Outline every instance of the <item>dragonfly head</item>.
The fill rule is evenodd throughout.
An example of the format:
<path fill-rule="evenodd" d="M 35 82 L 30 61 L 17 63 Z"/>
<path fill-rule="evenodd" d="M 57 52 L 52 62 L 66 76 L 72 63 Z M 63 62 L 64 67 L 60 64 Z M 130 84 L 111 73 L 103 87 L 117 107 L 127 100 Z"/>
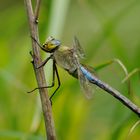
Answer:
<path fill-rule="evenodd" d="M 61 44 L 62 43 L 58 40 L 57 40 L 51 36 L 50 35 L 47 39 L 46 43 L 43 44 L 43 47 L 46 52 L 50 52 L 50 53 L 55 51 Z"/>

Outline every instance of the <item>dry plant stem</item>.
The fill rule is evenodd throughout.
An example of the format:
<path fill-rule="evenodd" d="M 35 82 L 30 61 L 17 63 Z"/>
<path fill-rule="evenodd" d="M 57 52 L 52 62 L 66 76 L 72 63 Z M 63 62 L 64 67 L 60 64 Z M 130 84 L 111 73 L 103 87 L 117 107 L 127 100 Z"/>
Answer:
<path fill-rule="evenodd" d="M 56 136 L 54 127 L 54 123 L 52 115 L 52 110 L 48 94 L 46 88 L 43 88 L 39 90 L 42 106 L 42 107 L 45 123 L 47 138 L 47 140 L 56 140 Z M 39 0 L 37 0 L 37 4 L 36 9 L 38 9 L 36 13 L 37 13 L 35 16 L 33 12 L 31 0 L 23 0 L 25 1 L 25 5 L 27 12 L 28 19 L 30 32 L 31 36 L 35 38 L 38 42 L 38 29 L 37 22 L 35 21 L 38 16 L 39 11 L 39 7 L 40 3 Z M 35 69 L 35 67 L 34 68 L 34 69 L 37 81 L 38 85 L 38 87 L 46 86 L 46 83 L 45 76 L 44 72 L 42 68 L 38 69 Z M 38 44 L 33 40 L 32 41 L 33 57 L 34 57 L 33 64 L 36 66 L 40 64 L 41 62 L 39 50 Z"/>
<path fill-rule="evenodd" d="M 34 16 L 35 14 L 35 20 L 38 24 L 38 19 L 40 8 L 41 0 L 37 0 L 36 3 L 35 12 Z"/>

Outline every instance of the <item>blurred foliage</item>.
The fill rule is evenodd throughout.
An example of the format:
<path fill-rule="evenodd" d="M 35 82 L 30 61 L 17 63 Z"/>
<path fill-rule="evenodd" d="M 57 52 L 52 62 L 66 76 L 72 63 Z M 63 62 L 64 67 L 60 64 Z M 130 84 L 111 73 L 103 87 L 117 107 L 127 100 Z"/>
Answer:
<path fill-rule="evenodd" d="M 71 45 L 73 36 L 76 35 L 79 39 L 86 53 L 86 58 L 83 63 L 93 66 L 97 66 L 115 58 L 119 58 L 126 66 L 129 72 L 135 68 L 139 68 L 140 64 L 139 58 L 140 54 L 140 1 L 138 0 L 99 0 L 58 0 L 48 1 L 42 0 L 39 22 L 39 28 L 40 40 L 43 43 L 48 35 L 52 35 L 61 40 L 64 44 Z M 31 58 L 29 52 L 31 49 L 31 43 L 28 27 L 26 11 L 24 6 L 24 2 L 16 0 L 10 1 L 0 0 L 0 16 L 1 20 L 0 25 L 0 89 L 0 140 L 40 140 L 45 139 L 45 134 L 43 118 L 41 111 L 38 92 L 34 92 L 33 94 L 27 94 L 26 92 L 37 86 L 31 63 L 30 62 Z M 98 88 L 97 88 L 93 99 L 87 100 L 81 92 L 78 81 L 71 77 L 63 70 L 59 68 L 61 83 L 61 87 L 56 95 L 53 99 L 53 112 L 58 140 L 125 140 L 133 124 L 138 120 L 137 116 L 115 99 Z M 124 95 L 128 96 L 127 92 L 128 92 L 126 84 L 120 84 L 125 75 L 117 64 L 113 64 L 103 69 L 98 72 L 99 77 L 106 82 L 123 93 Z M 131 81 L 133 96 L 131 100 L 140 106 L 140 93 L 139 80 L 137 75 L 134 75 L 131 79 Z M 139 140 L 140 125 L 139 124 L 128 137 L 129 140 Z M 50 64 L 46 66 L 46 78 L 51 80 L 51 71 L 47 69 L 52 65 Z M 54 89 L 50 89 L 49 92 L 52 93 Z"/>

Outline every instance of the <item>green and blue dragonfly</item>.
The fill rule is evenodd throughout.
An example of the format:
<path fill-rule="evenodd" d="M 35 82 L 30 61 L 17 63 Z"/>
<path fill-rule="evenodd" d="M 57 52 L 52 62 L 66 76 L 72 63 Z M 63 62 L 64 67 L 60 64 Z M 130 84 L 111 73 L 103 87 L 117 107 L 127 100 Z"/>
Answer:
<path fill-rule="evenodd" d="M 87 98 L 93 97 L 92 96 L 92 86 L 93 84 L 99 87 L 116 98 L 117 99 L 134 112 L 140 116 L 140 109 L 127 98 L 124 96 L 118 91 L 110 86 L 99 79 L 98 79 L 94 73 L 93 68 L 90 67 L 80 63 L 80 60 L 84 57 L 84 53 L 82 48 L 77 38 L 75 36 L 74 39 L 72 47 L 70 47 L 62 45 L 60 41 L 52 37 L 48 37 L 48 38 L 45 44 L 42 46 L 37 42 L 35 38 L 32 37 L 32 38 L 38 45 L 42 50 L 48 53 L 50 53 L 50 56 L 37 67 L 33 66 L 38 69 L 43 66 L 51 59 L 53 60 L 53 78 L 52 85 L 44 87 L 40 87 L 36 88 L 30 92 L 34 91 L 34 90 L 44 88 L 50 88 L 54 86 L 55 78 L 55 74 L 56 74 L 58 82 L 58 86 L 50 97 L 50 101 L 60 86 L 60 81 L 58 72 L 56 64 L 63 68 L 64 69 L 71 75 L 79 80 L 81 87 L 83 90 Z"/>
<path fill-rule="evenodd" d="M 33 38 L 37 43 L 40 48 L 44 51 L 51 54 L 50 55 L 50 56 L 40 64 L 41 65 L 36 68 L 39 68 L 43 66 L 51 59 L 53 60 L 53 78 L 52 85 L 45 87 L 40 87 L 36 88 L 33 90 L 31 92 L 37 89 L 42 88 L 50 88 L 54 86 L 55 77 L 55 73 L 56 74 L 58 82 L 58 86 L 52 95 L 51 94 L 50 100 L 51 100 L 53 96 L 59 88 L 60 86 L 60 80 L 56 64 L 63 68 L 64 69 L 71 75 L 79 80 L 80 84 L 81 87 L 85 94 L 87 98 L 91 98 L 92 97 L 93 89 L 93 84 L 94 84 L 107 91 L 109 86 L 97 78 L 94 72 L 93 68 L 90 67 L 80 63 L 80 60 L 84 58 L 85 55 L 83 50 L 77 38 L 75 37 L 74 36 L 72 47 L 67 47 L 69 46 L 62 45 L 60 41 L 50 36 L 47 40 L 45 44 L 42 46 Z"/>

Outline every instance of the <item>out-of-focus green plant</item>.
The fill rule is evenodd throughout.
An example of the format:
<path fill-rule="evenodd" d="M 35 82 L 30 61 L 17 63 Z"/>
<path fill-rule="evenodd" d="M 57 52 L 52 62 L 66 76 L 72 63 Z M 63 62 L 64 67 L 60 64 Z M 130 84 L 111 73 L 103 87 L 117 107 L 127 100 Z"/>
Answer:
<path fill-rule="evenodd" d="M 63 44 L 71 45 L 73 36 L 76 35 L 80 41 L 86 53 L 86 58 L 83 62 L 94 67 L 95 66 L 101 63 L 114 58 L 119 58 L 127 67 L 128 71 L 132 71 L 134 68 L 139 67 L 140 63 L 139 59 L 140 53 L 140 43 L 139 39 L 140 31 L 140 1 L 138 0 L 111 1 L 111 0 L 106 1 L 80 0 L 75 1 L 73 0 L 66 1 L 62 0 L 42 1 L 39 19 L 39 32 L 41 42 L 45 41 L 46 37 L 50 35 L 62 40 Z M 28 30 L 27 19 L 23 1 L 13 0 L 15 1 L 1 1 L 0 10 L 0 15 L 1 19 L 0 26 L 0 87 L 0 139 L 8 140 L 29 139 L 39 140 L 43 139 L 45 134 L 44 129 L 44 124 L 42 120 L 42 116 L 39 111 L 37 119 L 38 123 L 37 129 L 31 133 L 31 125 L 38 105 L 36 102 L 36 98 L 38 97 L 38 93 L 27 94 L 26 92 L 36 86 L 35 78 L 30 60 L 29 52 L 31 48 L 30 38 Z M 53 111 L 58 139 L 63 140 L 107 140 L 122 140 L 126 139 L 131 128 L 138 118 L 120 103 L 99 89 L 96 90 L 93 100 L 86 100 L 82 94 L 78 82 L 61 69 L 59 69 L 61 82 L 61 86 L 53 101 Z M 101 70 L 98 74 L 100 78 L 122 92 L 127 96 L 127 87 L 125 84 L 121 84 L 121 81 L 124 77 L 122 70 L 115 64 Z M 139 80 L 135 75 L 130 79 L 133 91 L 133 95 L 137 97 L 137 103 L 140 107 L 139 93 L 140 91 L 139 84 Z M 131 135 L 131 139 L 138 140 L 140 139 L 139 133 L 140 129 L 139 124 Z M 51 71 L 46 70 L 47 75 L 51 82 Z M 53 89 L 49 89 L 50 95 L 53 91 Z M 49 64 L 50 70 L 51 68 L 51 64 Z"/>

